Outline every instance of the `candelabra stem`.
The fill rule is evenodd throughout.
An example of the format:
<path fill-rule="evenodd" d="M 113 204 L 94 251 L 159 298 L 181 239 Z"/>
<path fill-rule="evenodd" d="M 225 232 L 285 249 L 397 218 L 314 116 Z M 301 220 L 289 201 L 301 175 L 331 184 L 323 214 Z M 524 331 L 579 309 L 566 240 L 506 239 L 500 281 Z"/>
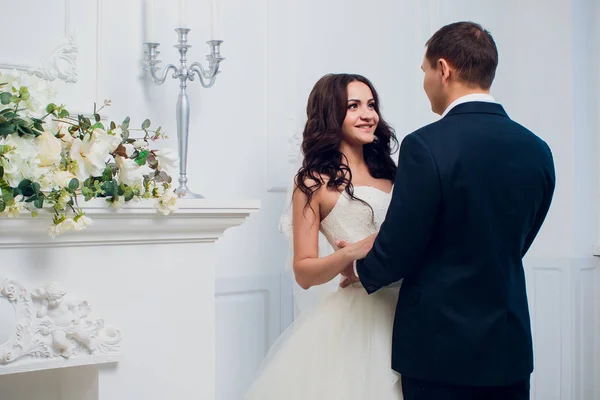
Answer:
<path fill-rule="evenodd" d="M 180 198 L 205 198 L 201 195 L 191 192 L 187 186 L 187 166 L 188 144 L 189 131 L 190 111 L 190 105 L 187 93 L 186 81 L 184 79 L 180 79 L 180 93 L 178 97 L 176 112 L 177 116 L 178 151 L 179 153 L 179 185 L 175 192 Z"/>
<path fill-rule="evenodd" d="M 179 185 L 175 191 L 179 198 L 204 198 L 204 196 L 191 192 L 187 186 L 187 164 L 190 111 L 190 105 L 187 93 L 187 80 L 193 81 L 195 78 L 194 74 L 198 74 L 198 79 L 203 87 L 210 88 L 214 84 L 219 68 L 220 62 L 224 60 L 220 53 L 221 40 L 212 40 L 208 42 L 211 51 L 207 57 L 210 66 L 206 69 L 199 63 L 192 63 L 188 69 L 187 62 L 187 51 L 191 46 L 187 44 L 189 28 L 177 28 L 178 43 L 174 46 L 180 54 L 180 64 L 178 68 L 170 64 L 159 73 L 158 47 L 160 43 L 152 42 L 145 43 L 146 68 L 155 84 L 163 84 L 169 71 L 173 71 L 173 78 L 180 80 L 180 91 L 177 102 L 176 113 L 177 132 L 179 159 Z"/>

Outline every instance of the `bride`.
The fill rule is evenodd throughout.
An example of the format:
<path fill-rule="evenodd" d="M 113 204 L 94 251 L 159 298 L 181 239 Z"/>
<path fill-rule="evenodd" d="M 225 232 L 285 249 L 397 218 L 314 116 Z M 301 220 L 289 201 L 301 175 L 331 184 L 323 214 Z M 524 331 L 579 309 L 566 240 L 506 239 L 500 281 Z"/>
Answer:
<path fill-rule="evenodd" d="M 350 265 L 354 258 L 350 248 L 338 250 L 325 257 L 319 257 L 318 238 L 320 231 L 335 250 L 338 239 L 353 243 L 376 233 L 385 217 L 397 168 L 391 157 L 392 149 L 398 146 L 393 129 L 383 120 L 379 111 L 378 95 L 369 80 L 359 75 L 331 74 L 323 77 L 315 85 L 309 97 L 302 146 L 304 160 L 296 176 L 292 199 L 293 252 L 293 268 L 297 283 L 305 290 L 331 281 Z M 400 378 L 391 368 L 391 347 L 393 318 L 399 287 L 388 287 L 369 296 L 358 282 L 328 295 L 311 312 L 301 315 L 271 349 L 258 377 L 245 396 L 245 400 L 362 400 L 367 399 L 402 400 Z"/>

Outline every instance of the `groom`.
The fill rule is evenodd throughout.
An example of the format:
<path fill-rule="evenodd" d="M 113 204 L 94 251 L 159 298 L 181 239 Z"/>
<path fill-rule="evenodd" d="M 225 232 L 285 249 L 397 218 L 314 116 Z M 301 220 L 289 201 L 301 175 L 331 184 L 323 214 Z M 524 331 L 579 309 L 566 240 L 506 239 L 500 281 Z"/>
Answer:
<path fill-rule="evenodd" d="M 536 236 L 548 212 L 555 185 L 555 176 L 551 151 L 545 142 L 524 127 L 511 120 L 503 108 L 488 94 L 498 63 L 497 49 L 491 34 L 476 23 L 460 22 L 444 26 L 429 39 L 423 63 L 424 87 L 434 113 L 442 115 L 441 119 L 410 134 L 402 142 L 392 200 L 385 220 L 377 236 L 354 244 L 339 243 L 355 262 L 355 270 L 347 268 L 345 286 L 356 279 L 355 272 L 369 294 L 404 278 L 397 305 L 392 346 L 392 368 L 402 375 L 404 400 L 504 400 L 529 399 L 530 375 L 533 369 L 532 339 L 522 259 Z"/>

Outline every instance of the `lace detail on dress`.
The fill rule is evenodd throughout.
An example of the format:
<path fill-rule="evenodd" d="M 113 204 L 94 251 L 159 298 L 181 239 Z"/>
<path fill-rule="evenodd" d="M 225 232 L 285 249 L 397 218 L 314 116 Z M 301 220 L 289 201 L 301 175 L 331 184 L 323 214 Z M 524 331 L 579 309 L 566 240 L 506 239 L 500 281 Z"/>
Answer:
<path fill-rule="evenodd" d="M 326 218 L 321 221 L 321 231 L 333 248 L 338 248 L 334 245 L 336 240 L 342 240 L 350 242 L 356 242 L 378 231 L 386 215 L 391 198 L 391 193 L 389 194 L 377 188 L 368 186 L 356 186 L 354 189 L 355 197 L 359 198 L 369 204 L 373 208 L 374 218 L 370 208 L 358 200 L 351 200 L 346 192 L 342 192 L 336 204 Z"/>

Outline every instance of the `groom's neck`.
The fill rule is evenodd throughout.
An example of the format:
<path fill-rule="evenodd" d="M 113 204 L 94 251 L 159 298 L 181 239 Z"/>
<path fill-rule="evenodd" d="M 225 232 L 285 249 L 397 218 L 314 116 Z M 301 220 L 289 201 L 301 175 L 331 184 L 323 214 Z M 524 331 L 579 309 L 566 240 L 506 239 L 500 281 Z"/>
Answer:
<path fill-rule="evenodd" d="M 491 90 L 487 89 L 483 89 L 479 87 L 474 87 L 456 84 L 448 94 L 446 101 L 446 108 L 456 100 L 464 96 L 474 94 L 489 94 Z"/>

